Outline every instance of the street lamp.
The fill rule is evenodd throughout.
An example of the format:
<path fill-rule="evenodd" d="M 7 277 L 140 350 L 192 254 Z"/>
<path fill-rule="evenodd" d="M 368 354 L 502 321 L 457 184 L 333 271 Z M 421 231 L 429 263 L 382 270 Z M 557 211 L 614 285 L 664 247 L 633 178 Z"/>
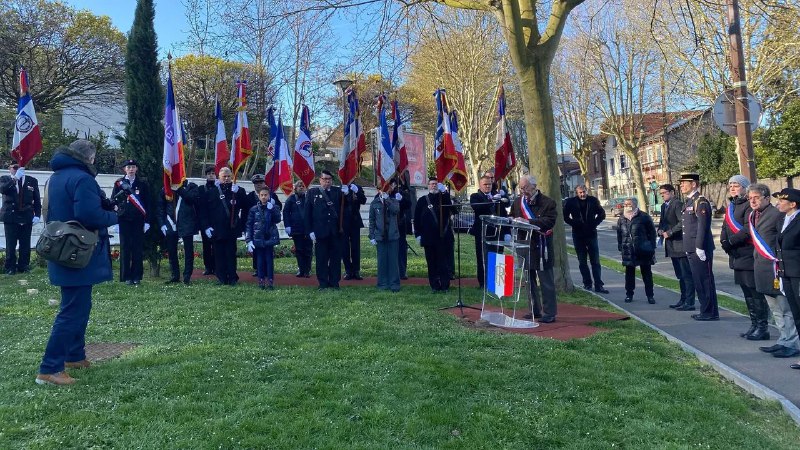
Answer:
<path fill-rule="evenodd" d="M 344 115 L 343 124 L 346 123 L 348 111 L 347 110 L 347 102 L 345 92 L 353 83 L 353 81 L 344 77 L 340 77 L 332 83 L 342 92 L 343 105 L 343 109 Z"/>

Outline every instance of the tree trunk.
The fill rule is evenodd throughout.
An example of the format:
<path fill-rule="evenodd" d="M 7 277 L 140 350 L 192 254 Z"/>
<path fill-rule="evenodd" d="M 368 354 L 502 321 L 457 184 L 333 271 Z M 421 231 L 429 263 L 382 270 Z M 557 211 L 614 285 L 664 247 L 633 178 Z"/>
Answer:
<path fill-rule="evenodd" d="M 629 165 L 631 172 L 631 178 L 633 179 L 635 188 L 637 192 L 636 196 L 638 200 L 640 210 L 649 213 L 649 203 L 647 197 L 647 189 L 644 183 L 643 174 L 641 164 L 635 149 L 632 150 L 628 149 L 623 149 L 624 152 L 629 160 Z"/>

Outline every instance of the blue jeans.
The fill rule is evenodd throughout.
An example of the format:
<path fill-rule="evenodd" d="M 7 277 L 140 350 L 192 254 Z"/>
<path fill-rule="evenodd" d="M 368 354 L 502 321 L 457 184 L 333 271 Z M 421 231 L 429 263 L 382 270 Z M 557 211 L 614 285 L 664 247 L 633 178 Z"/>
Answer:
<path fill-rule="evenodd" d="M 85 350 L 85 334 L 92 304 L 91 300 L 92 286 L 61 287 L 61 303 L 59 312 L 56 316 L 40 367 L 39 374 L 53 374 L 63 371 L 65 367 L 65 362 L 74 362 L 86 359 Z"/>

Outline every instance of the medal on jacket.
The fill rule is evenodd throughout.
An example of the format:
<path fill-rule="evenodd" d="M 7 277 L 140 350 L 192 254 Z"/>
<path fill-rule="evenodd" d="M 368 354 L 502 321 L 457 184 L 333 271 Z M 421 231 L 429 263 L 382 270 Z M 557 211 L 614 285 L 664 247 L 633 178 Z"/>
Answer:
<path fill-rule="evenodd" d="M 777 278 L 775 278 L 773 284 L 774 289 L 780 289 L 780 280 Z"/>

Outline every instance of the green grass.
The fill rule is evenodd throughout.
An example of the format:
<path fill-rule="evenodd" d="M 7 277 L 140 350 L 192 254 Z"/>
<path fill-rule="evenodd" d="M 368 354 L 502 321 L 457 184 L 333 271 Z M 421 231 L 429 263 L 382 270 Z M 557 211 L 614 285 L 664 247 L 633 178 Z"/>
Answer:
<path fill-rule="evenodd" d="M 589 338 L 567 342 L 468 329 L 455 317 L 436 310 L 453 303 L 455 295 L 431 295 L 426 287 L 404 287 L 400 294 L 389 294 L 367 286 L 320 293 L 312 288 L 281 287 L 269 293 L 244 284 L 231 288 L 200 280 L 191 286 L 161 284 L 163 280 L 147 278 L 138 289 L 112 282 L 96 286 L 88 342 L 135 342 L 142 345 L 122 357 L 74 373 L 80 384 L 64 388 L 36 386 L 33 381 L 55 312 L 46 299 L 58 297 L 58 289 L 48 285 L 42 268 L 24 276 L 30 285 L 17 285 L 20 276 L 0 278 L 0 356 L 5 363 L 0 383 L 0 448 L 402 448 L 718 448 L 796 448 L 800 433 L 777 403 L 754 399 L 653 331 L 632 320 L 601 324 L 610 331 Z M 561 295 L 560 300 L 609 309 L 606 304 L 584 292 Z M 478 289 L 464 289 L 467 303 L 479 300 Z M 419 257 L 413 260 L 413 272 L 418 275 L 424 264 Z M 41 290 L 37 295 L 25 294 L 28 287 Z"/>

